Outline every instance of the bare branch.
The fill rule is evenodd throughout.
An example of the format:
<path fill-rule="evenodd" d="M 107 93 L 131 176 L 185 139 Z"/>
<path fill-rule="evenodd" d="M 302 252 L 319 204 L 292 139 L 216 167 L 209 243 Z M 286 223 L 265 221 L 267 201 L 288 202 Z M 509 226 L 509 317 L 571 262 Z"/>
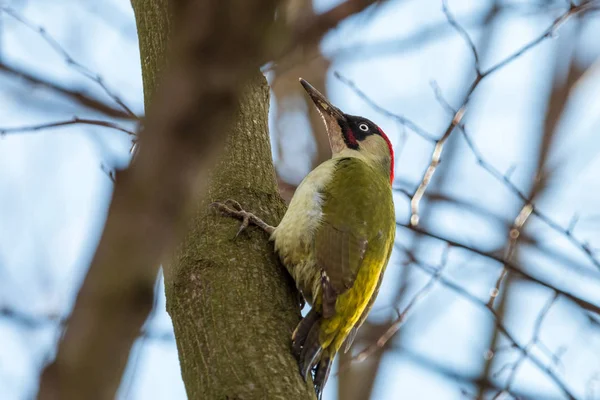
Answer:
<path fill-rule="evenodd" d="M 440 162 L 444 145 L 454 129 L 460 122 L 466 110 L 466 101 L 455 114 L 449 127 L 441 138 L 437 140 L 433 150 L 430 163 L 425 173 L 419 186 L 412 197 L 411 202 L 411 214 L 410 221 L 412 225 L 417 226 L 419 222 L 419 204 Z M 473 85 L 470 90 L 471 94 L 474 88 Z"/>
<path fill-rule="evenodd" d="M 76 125 L 89 125 L 105 127 L 126 133 L 132 136 L 136 136 L 136 133 L 121 126 L 115 123 L 108 121 L 88 119 L 73 117 L 72 119 L 68 120 L 52 122 L 34 125 L 16 127 L 0 128 L 0 136 L 18 133 L 24 133 L 37 132 L 46 129 Z"/>
<path fill-rule="evenodd" d="M 586 1 L 579 5 L 571 4 L 568 10 L 560 16 L 554 20 L 552 24 L 540 35 L 535 39 L 522 47 L 511 55 L 491 67 L 482 74 L 484 76 L 488 76 L 510 63 L 541 43 L 546 39 L 554 37 L 560 28 L 572 17 L 584 12 L 589 11 L 594 9 L 594 7 L 600 5 L 599 0 L 592 0 Z"/>
<path fill-rule="evenodd" d="M 335 50 L 328 56 L 337 62 L 346 61 L 353 61 L 358 58 L 362 61 L 383 55 L 387 55 L 397 53 L 404 53 L 412 51 L 417 51 L 426 45 L 437 40 L 445 37 L 445 33 L 454 28 L 446 22 L 420 26 L 418 31 L 403 37 L 373 42 L 369 40 L 368 44 L 361 44 L 344 47 Z M 504 12 L 518 12 L 520 16 L 525 12 L 528 14 L 537 14 L 553 9 L 546 4 L 541 5 L 523 4 L 517 4 L 502 2 L 496 4 L 493 12 L 498 14 Z M 462 25 L 479 29 L 488 19 L 488 14 L 477 10 L 462 17 L 466 22 Z M 270 71 L 274 69 L 279 71 L 286 70 L 292 66 L 289 62 L 283 66 L 279 65 L 270 65 L 263 71 Z M 317 51 L 312 55 L 305 55 L 305 61 L 309 61 L 314 57 L 319 56 Z M 590 8 L 585 12 L 590 13 L 594 9 Z"/>
<path fill-rule="evenodd" d="M 485 302 L 458 285 L 442 277 L 438 277 L 437 281 L 452 290 L 463 298 L 472 303 L 488 310 L 494 321 L 499 332 L 503 334 L 510 343 L 512 347 L 519 351 L 520 354 L 527 358 L 542 372 L 560 389 L 565 397 L 571 400 L 577 399 L 571 392 L 564 382 L 558 377 L 551 367 L 546 365 L 534 354 L 525 346 L 521 346 L 510 331 L 503 325 L 496 311 Z M 413 261 L 414 265 L 433 276 L 437 274 L 438 268 L 430 265 L 419 260 L 412 254 L 407 254 Z M 510 390 L 507 387 L 506 391 Z"/>
<path fill-rule="evenodd" d="M 467 44 L 470 48 L 473 55 L 475 64 L 475 68 L 477 75 L 481 75 L 480 62 L 479 55 L 476 47 L 473 41 L 465 29 L 465 28 L 460 25 L 450 10 L 448 6 L 448 0 L 442 0 L 442 8 L 447 20 L 450 24 L 463 38 Z"/>
<path fill-rule="evenodd" d="M 450 123 L 441 138 L 436 141 L 436 144 L 432 153 L 431 160 L 411 201 L 411 224 L 418 225 L 419 221 L 419 204 L 440 162 L 444 144 L 457 126 L 461 123 L 466 112 L 468 104 L 475 90 L 482 81 L 503 67 L 514 61 L 522 55 L 536 46 L 545 39 L 553 36 L 564 23 L 571 17 L 588 9 L 595 1 L 591 1 L 581 5 L 572 7 L 552 23 L 540 36 L 500 62 L 484 72 L 479 72 L 478 59 L 478 55 L 476 58 L 476 65 L 477 75 L 465 95 L 462 103 L 453 116 Z M 475 47 L 471 45 L 472 41 L 448 11 L 446 15 L 449 19 L 449 23 L 461 32 L 465 33 L 463 36 L 473 51 L 477 54 Z"/>
<path fill-rule="evenodd" d="M 521 365 L 527 358 L 534 346 L 539 343 L 542 324 L 545 318 L 556 301 L 559 296 L 555 293 L 546 303 L 542 308 L 534 324 L 534 331 L 531 339 L 522 350 L 520 355 L 517 361 L 513 363 L 507 364 L 500 369 L 503 370 L 510 369 L 510 374 L 503 389 L 497 392 L 497 394 L 492 398 L 495 400 L 500 398 L 505 393 L 509 393 L 516 377 L 518 370 Z M 555 364 L 555 357 L 552 357 Z M 498 375 L 500 371 L 499 372 L 494 375 Z"/>
<path fill-rule="evenodd" d="M 448 378 L 449 380 L 458 384 L 465 384 L 470 386 L 477 385 L 494 390 L 500 390 L 500 387 L 494 382 L 484 377 L 480 377 L 476 375 L 472 376 L 471 375 L 465 376 L 456 370 L 455 365 L 447 365 L 435 358 L 429 358 L 414 351 L 409 348 L 394 343 L 392 349 L 399 352 L 401 351 L 403 357 L 407 357 L 412 361 L 428 369 L 428 371 L 437 373 Z M 543 398 L 540 394 L 533 391 L 528 393 L 520 391 L 513 390 L 511 394 L 514 399 L 528 399 Z M 475 400 L 476 397 L 465 389 L 460 391 L 468 399 Z"/>
<path fill-rule="evenodd" d="M 62 319 L 57 315 L 31 315 L 6 306 L 0 306 L 0 317 L 3 318 L 8 319 L 28 329 L 35 329 L 49 325 L 62 324 Z"/>
<path fill-rule="evenodd" d="M 335 71 L 334 76 L 351 89 L 364 101 L 377 111 L 386 116 L 395 120 L 402 125 L 407 127 L 418 135 L 431 142 L 435 142 L 435 137 L 412 121 L 405 117 L 391 112 L 380 106 L 368 97 L 362 90 L 357 87 L 355 83 L 342 75 L 339 72 Z"/>
<path fill-rule="evenodd" d="M 449 115 L 453 115 L 457 112 L 456 111 L 448 102 L 444 97 L 441 89 L 437 82 L 433 79 L 430 83 L 430 87 L 431 86 L 437 101 L 444 109 Z"/>
<path fill-rule="evenodd" d="M 337 27 L 340 22 L 352 16 L 361 12 L 371 5 L 383 3 L 386 0 L 347 0 L 330 10 L 317 16 L 309 21 L 302 21 L 296 26 L 292 28 L 292 32 L 293 38 L 291 48 L 294 48 L 300 45 L 306 46 L 309 45 L 316 45 L 323 36 L 329 31 Z"/>
<path fill-rule="evenodd" d="M 413 297 L 405 308 L 390 325 L 384 333 L 377 341 L 362 351 L 352 358 L 353 361 L 361 362 L 378 350 L 384 347 L 389 340 L 394 336 L 404 322 L 405 322 L 408 315 L 418 302 L 422 300 L 432 289 L 435 283 L 440 280 L 443 271 L 447 264 L 448 254 L 451 247 L 447 246 L 442 256 L 442 260 L 432 277 L 424 287 Z"/>
<path fill-rule="evenodd" d="M 512 261 L 517 245 L 519 239 L 524 225 L 527 221 L 533 210 L 533 205 L 528 202 L 523 206 L 515 220 L 512 227 L 509 231 L 508 240 L 508 244 L 505 251 L 504 258 L 504 263 Z M 509 271 L 505 264 L 503 265 L 502 270 L 498 278 L 494 287 L 491 291 L 488 306 L 493 308 L 494 302 L 500 292 L 500 287 Z"/>
<path fill-rule="evenodd" d="M 49 81 L 24 70 L 7 64 L 3 61 L 0 61 L 0 71 L 7 74 L 20 78 L 27 83 L 37 87 L 41 87 L 49 90 L 73 100 L 82 106 L 101 113 L 109 117 L 125 119 L 132 119 L 133 117 L 128 113 L 120 109 L 112 106 L 90 96 L 81 91 L 64 87 L 57 83 Z"/>
<path fill-rule="evenodd" d="M 528 197 L 519 189 L 514 184 L 506 175 L 504 175 L 495 167 L 485 159 L 477 147 L 464 126 L 461 126 L 459 131 L 474 155 L 478 164 L 494 177 L 497 180 L 502 183 L 514 194 L 526 204 L 530 203 Z M 569 242 L 582 251 L 582 252 L 592 264 L 600 270 L 600 262 L 594 253 L 590 245 L 577 239 L 573 234 L 572 229 L 563 227 L 547 215 L 539 210 L 535 205 L 531 204 L 532 208 L 531 213 L 553 230 L 558 233 L 564 236 Z"/>
<path fill-rule="evenodd" d="M 29 314 L 3 305 L 0 309 L 0 318 L 3 318 L 15 323 L 27 329 L 39 329 L 48 326 L 57 327 L 63 330 L 68 320 L 58 315 L 47 314 L 37 315 Z M 175 340 L 174 336 L 172 332 L 161 332 L 153 330 L 143 329 L 139 334 L 139 338 L 169 342 Z"/>
<path fill-rule="evenodd" d="M 444 143 L 457 125 L 460 132 L 466 141 L 468 146 L 475 156 L 477 163 L 495 178 L 504 184 L 527 205 L 530 200 L 510 180 L 510 175 L 514 169 L 514 165 L 505 175 L 484 159 L 467 132 L 465 126 L 461 123 L 469 98 L 481 80 L 498 70 L 499 65 L 505 65 L 533 47 L 526 46 L 525 50 L 521 49 L 506 59 L 477 77 L 470 87 L 461 107 L 454 112 L 451 122 L 441 139 L 437 140 L 430 134 L 411 121 L 400 115 L 393 113 L 377 104 L 372 100 L 350 80 L 342 76 L 339 72 L 334 73 L 336 77 L 350 88 L 362 99 L 377 111 L 388 117 L 393 118 L 416 133 L 421 137 L 436 144 L 433 151 L 431 161 L 415 193 L 411 197 L 411 225 L 418 223 L 418 210 L 419 204 L 436 169 L 440 162 Z M 596 256 L 592 247 L 588 244 L 576 238 L 573 234 L 573 229 L 564 228 L 532 204 L 531 213 L 556 232 L 563 235 L 586 255 L 589 261 L 600 270 L 600 261 Z M 572 16 L 578 13 L 591 10 L 591 5 L 599 2 L 595 0 L 571 9 L 555 20 L 552 24 L 536 41 L 536 44 L 551 36 L 548 32 L 556 32 L 568 19 L 565 15 Z M 436 96 L 447 111 L 453 108 L 444 100 L 439 88 L 434 81 L 432 85 Z"/>
<path fill-rule="evenodd" d="M 114 170 L 106 166 L 105 164 L 101 163 L 100 167 L 101 169 L 107 176 L 111 181 L 114 185 L 116 182 L 116 174 Z"/>
<path fill-rule="evenodd" d="M 16 11 L 11 8 L 5 6 L 1 6 L 0 10 L 19 22 L 32 31 L 37 32 L 46 43 L 57 53 L 64 58 L 67 65 L 71 67 L 85 77 L 99 85 L 103 91 L 125 111 L 132 118 L 138 119 L 137 115 L 111 90 L 108 87 L 100 75 L 92 71 L 74 59 L 70 55 L 44 28 L 33 23 L 17 13 Z"/>
<path fill-rule="evenodd" d="M 527 280 L 538 284 L 541 286 L 552 290 L 576 304 L 582 309 L 600 316 L 600 306 L 591 303 L 573 294 L 557 288 L 533 276 L 522 268 L 511 262 L 507 261 L 502 257 L 497 256 L 450 239 L 424 230 L 418 227 L 415 227 L 409 224 L 405 224 L 397 222 L 396 226 L 411 230 L 417 233 L 446 243 L 454 247 L 464 249 L 494 261 L 507 267 L 510 271 Z"/>
<path fill-rule="evenodd" d="M 276 69 L 281 73 L 302 60 L 308 49 L 316 47 L 325 33 L 335 28 L 344 20 L 367 9 L 371 5 L 384 3 L 387 0 L 347 0 L 324 13 L 307 18 L 304 16 L 297 21 L 289 28 L 291 39 L 280 46 L 275 48 L 272 55 L 272 62 L 263 69 L 263 73 L 269 71 Z M 299 55 L 301 57 L 290 57 L 288 56 L 298 49 L 303 49 Z"/>

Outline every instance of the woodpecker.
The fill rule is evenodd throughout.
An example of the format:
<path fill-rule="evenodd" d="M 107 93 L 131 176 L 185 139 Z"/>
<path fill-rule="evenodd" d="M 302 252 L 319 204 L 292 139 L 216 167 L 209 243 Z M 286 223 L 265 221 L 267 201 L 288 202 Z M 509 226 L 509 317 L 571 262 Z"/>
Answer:
<path fill-rule="evenodd" d="M 220 211 L 243 221 L 238 234 L 250 224 L 256 225 L 269 234 L 275 250 L 311 309 L 292 333 L 292 350 L 298 359 L 300 372 L 305 381 L 312 371 L 316 395 L 320 399 L 335 356 L 345 343 L 344 352 L 348 351 L 359 328 L 365 320 L 376 298 L 393 246 L 395 234 L 395 215 L 391 187 L 394 177 L 394 155 L 391 142 L 378 126 L 366 118 L 346 114 L 334 106 L 318 91 L 305 80 L 299 80 L 318 109 L 325 124 L 333 157 L 322 163 L 307 175 L 296 190 L 287 211 L 277 227 L 270 226 L 256 216 L 247 212 L 234 200 L 212 204 Z"/>

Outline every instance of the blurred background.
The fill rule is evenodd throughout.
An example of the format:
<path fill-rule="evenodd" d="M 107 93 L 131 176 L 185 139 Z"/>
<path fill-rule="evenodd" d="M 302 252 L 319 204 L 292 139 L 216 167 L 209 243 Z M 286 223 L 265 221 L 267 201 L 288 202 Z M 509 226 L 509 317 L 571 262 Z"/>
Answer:
<path fill-rule="evenodd" d="M 390 137 L 396 152 L 395 204 L 398 227 L 396 245 L 377 303 L 349 353 L 339 357 L 324 394 L 324 399 L 456 399 L 471 398 L 600 399 L 600 39 L 600 12 L 592 10 L 556 22 L 574 4 L 564 0 L 497 0 L 449 1 L 446 14 L 441 0 L 390 0 L 349 19 L 325 37 L 318 49 L 299 49 L 280 62 L 263 68 L 272 88 L 271 125 L 273 155 L 283 196 L 289 198 L 305 174 L 329 156 L 327 139 L 319 119 L 296 79 L 301 76 L 323 91 L 343 112 L 372 118 Z M 0 399 L 30 399 L 36 396 L 39 372 L 54 355 L 61 331 L 99 239 L 111 196 L 114 170 L 128 166 L 136 121 L 119 103 L 143 117 L 142 81 L 135 23 L 130 2 L 123 0 L 4 1 L 0 18 Z M 119 399 L 186 399 L 171 323 L 165 310 L 162 280 L 158 277 L 154 310 L 132 351 L 119 393 Z M 411 199 L 432 160 L 432 154 L 474 81 L 478 80 L 461 123 L 444 142 L 438 167 L 419 204 L 419 225 L 411 226 Z M 280 16 L 295 20 L 328 10 L 341 0 L 287 0 Z M 465 36 L 466 30 L 476 50 L 477 60 Z"/>

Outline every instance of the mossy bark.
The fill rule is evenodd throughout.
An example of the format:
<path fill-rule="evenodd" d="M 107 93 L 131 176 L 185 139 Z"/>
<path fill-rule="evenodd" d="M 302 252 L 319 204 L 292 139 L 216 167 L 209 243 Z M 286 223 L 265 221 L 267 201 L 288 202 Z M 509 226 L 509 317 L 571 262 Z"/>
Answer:
<path fill-rule="evenodd" d="M 166 57 L 168 41 L 171 31 L 169 0 L 131 0 L 132 6 L 134 10 L 137 28 L 143 79 L 144 99 L 145 108 L 148 109 L 151 101 L 157 89 L 160 75 L 162 74 L 166 66 Z"/>
<path fill-rule="evenodd" d="M 279 263 L 265 233 L 252 226 L 234 240 L 240 222 L 209 211 L 208 202 L 235 198 L 248 210 L 264 218 L 267 223 L 276 225 L 284 213 L 285 207 L 277 191 L 267 128 L 268 90 L 263 77 L 258 77 L 242 99 L 238 116 L 227 143 L 225 156 L 216 169 L 210 185 L 208 199 L 200 203 L 187 238 L 181 246 L 173 264 L 165 268 L 165 278 L 168 310 L 173 320 L 187 393 L 190 399 L 307 399 L 313 390 L 301 380 L 296 361 L 290 352 L 290 340 L 292 332 L 300 317 L 295 289 L 289 275 Z"/>
<path fill-rule="evenodd" d="M 164 268 L 168 312 L 173 320 L 183 379 L 189 399 L 314 399 L 312 386 L 304 382 L 298 372 L 298 365 L 290 350 L 291 334 L 300 317 L 296 291 L 290 277 L 278 261 L 266 234 L 252 226 L 234 240 L 239 222 L 217 214 L 208 207 L 210 202 L 234 199 L 269 223 L 276 225 L 285 211 L 285 206 L 278 193 L 272 160 L 268 130 L 269 91 L 264 77 L 258 72 L 245 91 L 229 133 L 223 157 L 211 174 L 208 191 L 199 202 L 188 233 L 171 263 Z M 157 87 L 157 79 L 164 64 L 169 24 L 167 0 L 132 0 L 138 27 L 146 105 Z"/>

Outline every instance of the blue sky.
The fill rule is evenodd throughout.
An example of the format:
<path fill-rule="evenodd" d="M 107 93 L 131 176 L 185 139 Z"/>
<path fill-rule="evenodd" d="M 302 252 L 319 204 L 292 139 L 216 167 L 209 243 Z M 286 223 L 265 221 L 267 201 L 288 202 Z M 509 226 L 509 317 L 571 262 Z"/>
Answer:
<path fill-rule="evenodd" d="M 129 161 L 130 138 L 125 134 L 99 127 L 76 126 L 30 133 L 9 134 L 0 138 L 0 304 L 34 315 L 66 315 L 99 239 L 113 184 L 101 167 L 124 167 Z M 561 120 L 548 162 L 553 168 L 553 179 L 535 205 L 565 228 L 576 214 L 579 218 L 573 236 L 599 250 L 600 151 L 600 40 L 600 14 L 587 19 L 578 32 L 572 20 L 551 40 L 547 40 L 481 83 L 474 95 L 464 121 L 480 153 L 503 174 L 512 169 L 509 180 L 525 193 L 531 189 L 547 100 L 555 72 L 564 80 L 570 57 L 575 50 L 577 62 L 592 66 L 569 94 L 566 116 Z M 472 53 L 452 28 L 446 28 L 440 0 L 393 1 L 374 13 L 357 15 L 326 36 L 322 52 L 334 58 L 327 85 L 331 101 L 346 112 L 371 118 L 389 135 L 396 148 L 396 186 L 414 191 L 429 161 L 433 145 L 370 106 L 333 75 L 335 70 L 356 83 L 373 101 L 393 113 L 407 117 L 439 138 L 452 118 L 436 100 L 431 84 L 434 80 L 451 106 L 458 107 L 474 74 Z M 437 399 L 463 399 L 462 391 L 473 389 L 424 366 L 419 356 L 471 377 L 477 374 L 489 349 L 488 336 L 493 323 L 488 313 L 438 284 L 413 310 L 397 344 L 400 349 L 386 352 L 374 392 L 374 399 Z M 104 2 L 65 0 L 54 2 L 31 0 L 7 2 L 21 15 L 47 30 L 75 60 L 101 75 L 110 89 L 139 114 L 143 113 L 142 83 L 134 20 L 129 1 L 108 0 Z M 523 203 L 480 166 L 457 130 L 446 146 L 447 156 L 428 191 L 465 202 L 469 207 L 423 200 L 423 228 L 488 252 L 504 248 L 507 241 L 506 223 L 512 223 Z M 600 336 L 597 328 L 567 301 L 560 297 L 545 318 L 540 340 L 553 352 L 561 354 L 561 364 L 552 368 L 579 398 L 600 398 Z M 534 276 L 600 305 L 600 273 L 573 244 L 532 215 L 525 228 L 543 250 L 523 245 L 518 257 Z M 504 12 L 486 29 L 473 22 L 490 7 L 491 1 L 453 2 L 449 6 L 477 43 L 487 41 L 480 50 L 482 69 L 490 67 L 539 35 L 565 7 L 564 1 L 544 12 L 533 12 L 520 1 L 514 10 Z M 52 353 L 58 334 L 53 323 L 30 329 L 0 317 L 0 394 L 3 399 L 28 399 L 35 393 L 39 368 Z M 42 37 L 8 16 L 2 15 L 0 46 L 4 62 L 111 101 L 94 82 L 77 73 Z M 147 339 L 137 343 L 118 398 L 125 399 L 185 399 L 174 341 Z M 102 118 L 40 88 L 34 88 L 0 73 L 0 129 L 79 117 Z M 443 276 L 486 301 L 501 269 L 498 263 L 452 248 Z M 537 285 L 518 281 L 512 286 L 505 324 L 524 346 L 533 334 L 535 318 L 553 293 Z M 403 308 L 430 277 L 415 267 L 401 265 L 405 255 L 395 252 L 370 321 L 382 323 L 394 315 L 394 301 L 399 285 L 407 285 L 399 307 Z M 281 161 L 281 175 L 296 183 L 306 174 L 313 147 L 304 115 L 290 116 L 285 145 L 302 151 Z M 549 398 L 562 398 L 555 385 L 528 360 L 520 368 L 513 388 L 526 391 L 537 390 Z M 417 242 L 414 235 L 400 227 L 397 243 L 415 247 L 418 258 L 437 266 L 444 248 L 440 242 L 424 239 Z M 161 297 L 148 329 L 168 336 L 172 328 Z M 427 28 L 442 25 L 441 35 L 412 47 L 402 41 Z M 401 193 L 395 195 L 397 220 L 407 222 L 409 217 L 409 200 Z M 515 350 L 497 353 L 493 371 L 518 358 Z M 325 399 L 336 398 L 336 377 L 326 387 Z M 320 0 L 314 6 L 322 12 L 340 2 Z M 534 346 L 533 353 L 545 363 L 552 362 L 547 353 Z M 499 374 L 500 385 L 508 374 Z M 479 207 L 495 216 L 479 213 Z"/>

